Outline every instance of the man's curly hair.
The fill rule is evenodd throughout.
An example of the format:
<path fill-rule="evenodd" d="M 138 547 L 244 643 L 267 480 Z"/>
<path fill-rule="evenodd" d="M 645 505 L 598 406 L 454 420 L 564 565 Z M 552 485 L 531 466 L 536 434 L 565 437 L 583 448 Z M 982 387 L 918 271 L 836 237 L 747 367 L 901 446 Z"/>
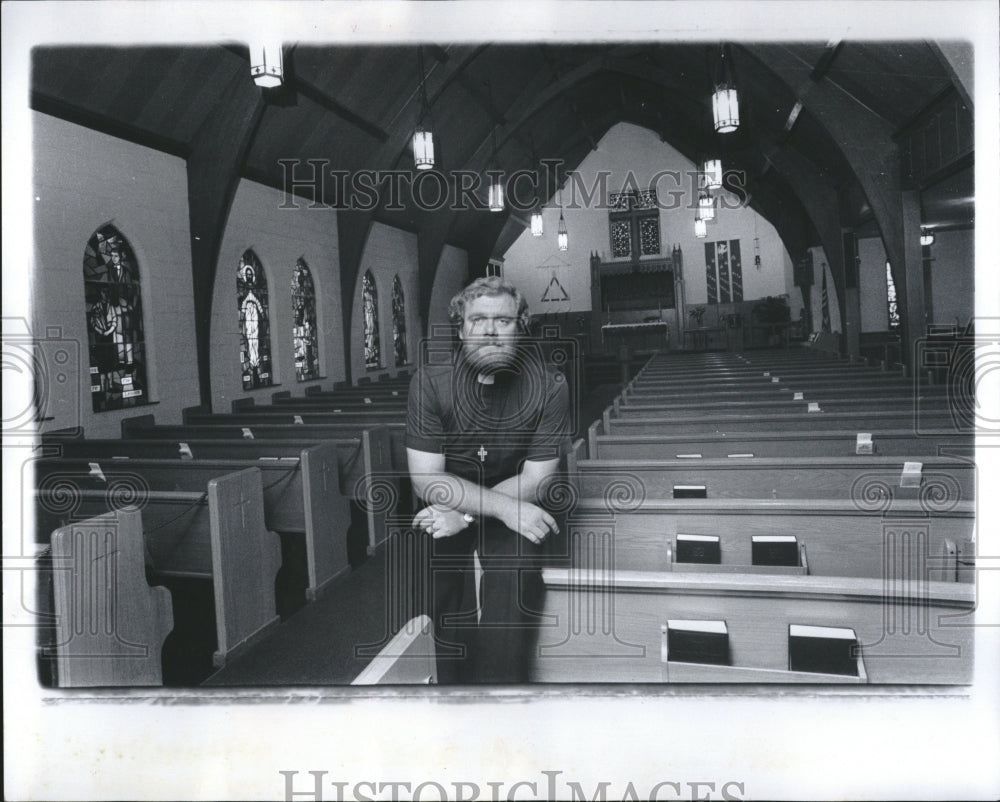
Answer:
<path fill-rule="evenodd" d="M 476 279 L 452 298 L 449 304 L 448 312 L 450 321 L 455 327 L 460 327 L 464 319 L 466 305 L 477 298 L 485 296 L 493 297 L 508 295 L 514 299 L 517 309 L 519 328 L 522 332 L 527 331 L 530 318 L 527 301 L 521 292 L 513 285 L 504 281 L 500 276 L 490 276 Z"/>

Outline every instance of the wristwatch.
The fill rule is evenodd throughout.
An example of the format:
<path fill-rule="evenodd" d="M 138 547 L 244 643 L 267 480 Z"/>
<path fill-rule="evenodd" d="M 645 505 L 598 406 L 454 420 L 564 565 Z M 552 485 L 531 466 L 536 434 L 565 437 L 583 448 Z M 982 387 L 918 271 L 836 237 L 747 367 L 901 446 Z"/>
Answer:
<path fill-rule="evenodd" d="M 468 513 L 464 513 L 463 516 L 464 519 L 467 524 L 471 524 L 475 522 L 475 517 Z"/>

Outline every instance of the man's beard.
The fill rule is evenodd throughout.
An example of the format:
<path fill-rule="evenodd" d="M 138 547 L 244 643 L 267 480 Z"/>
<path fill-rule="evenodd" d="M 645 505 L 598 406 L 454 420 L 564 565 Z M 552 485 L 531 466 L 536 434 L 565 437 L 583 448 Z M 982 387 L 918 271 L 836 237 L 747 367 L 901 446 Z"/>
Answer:
<path fill-rule="evenodd" d="M 463 344 L 463 355 L 471 367 L 482 372 L 491 372 L 507 368 L 515 362 L 516 356 L 516 346 L 512 343 L 503 343 L 484 341 L 480 340 L 476 341 L 466 340 Z"/>

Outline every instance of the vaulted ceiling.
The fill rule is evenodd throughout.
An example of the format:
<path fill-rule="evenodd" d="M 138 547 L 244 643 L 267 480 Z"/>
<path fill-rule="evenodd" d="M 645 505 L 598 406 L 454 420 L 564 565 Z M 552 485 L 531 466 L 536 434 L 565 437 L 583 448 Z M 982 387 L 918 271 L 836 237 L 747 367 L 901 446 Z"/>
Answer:
<path fill-rule="evenodd" d="M 942 51 L 933 42 L 730 44 L 744 120 L 736 134 L 716 135 L 711 128 L 710 97 L 721 51 L 719 43 L 481 44 L 352 47 L 285 43 L 285 85 L 262 91 L 250 82 L 247 48 L 239 43 L 192 47 L 40 47 L 33 50 L 31 105 L 36 109 L 187 158 L 193 229 L 222 228 L 236 182 L 242 176 L 282 188 L 289 159 L 299 162 L 293 177 L 301 181 L 311 175 L 310 159 L 327 171 L 411 169 L 410 136 L 421 115 L 421 59 L 440 171 L 486 171 L 492 164 L 494 134 L 498 170 L 539 170 L 539 159 L 559 159 L 557 182 L 578 166 L 610 127 L 624 120 L 650 129 L 692 161 L 722 151 L 728 166 L 744 170 L 752 205 L 775 226 L 793 255 L 822 240 L 816 198 L 834 199 L 840 226 L 886 234 L 876 198 L 880 186 L 870 167 L 929 109 L 954 94 L 971 114 L 971 101 Z M 352 297 L 371 222 L 379 221 L 418 233 L 422 314 L 425 319 L 438 258 L 445 243 L 468 249 L 472 265 L 507 248 L 525 227 L 525 214 L 472 209 L 423 212 L 403 194 L 403 209 L 387 209 L 385 192 L 376 208 L 344 210 L 339 222 L 343 297 Z M 970 226 L 974 215 L 971 157 L 942 174 L 917 182 L 923 224 L 944 227 Z M 192 243 L 196 286 L 211 287 L 221 229 L 208 245 Z M 325 180 L 322 202 L 342 204 L 335 181 Z"/>

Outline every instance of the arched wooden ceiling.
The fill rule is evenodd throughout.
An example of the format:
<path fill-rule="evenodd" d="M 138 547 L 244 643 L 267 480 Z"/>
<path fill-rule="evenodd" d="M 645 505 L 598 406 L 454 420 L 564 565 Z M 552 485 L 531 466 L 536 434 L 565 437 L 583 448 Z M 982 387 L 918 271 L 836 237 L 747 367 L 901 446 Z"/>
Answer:
<path fill-rule="evenodd" d="M 497 144 L 496 167 L 508 174 L 518 169 L 539 170 L 538 159 L 559 160 L 558 180 L 577 167 L 610 127 L 623 120 L 651 129 L 692 161 L 721 150 L 730 166 L 744 170 L 752 205 L 776 227 L 791 254 L 823 242 L 841 227 L 873 225 L 884 236 L 895 224 L 886 209 L 884 181 L 871 175 L 871 164 L 894 146 L 893 136 L 948 91 L 968 95 L 933 42 L 730 44 L 744 121 L 737 133 L 718 136 L 710 127 L 710 95 L 721 49 L 718 43 L 490 44 L 349 47 L 301 43 L 285 45 L 286 81 L 278 90 L 260 90 L 250 82 L 247 48 L 236 44 L 190 47 L 38 47 L 32 57 L 32 107 L 187 158 L 202 397 L 208 397 L 208 323 L 218 250 L 233 191 L 241 176 L 282 188 L 291 162 L 300 183 L 313 175 L 310 160 L 329 177 L 331 171 L 413 169 L 408 140 L 420 116 L 421 54 L 440 170 L 485 172 L 492 164 L 494 131 Z M 418 233 L 421 316 L 426 321 L 437 262 L 446 243 L 468 250 L 472 266 L 507 248 L 523 229 L 525 213 L 460 210 L 421 211 L 404 191 L 402 209 L 388 208 L 384 191 L 375 209 L 343 209 L 338 221 L 343 298 L 352 299 L 371 223 L 378 221 Z M 969 225 L 973 217 L 971 168 L 922 193 L 924 224 Z M 323 180 L 320 203 L 343 205 L 334 180 Z M 345 347 L 349 347 L 351 320 L 343 320 Z M 299 186 L 298 195 L 310 198 L 312 186 Z"/>

